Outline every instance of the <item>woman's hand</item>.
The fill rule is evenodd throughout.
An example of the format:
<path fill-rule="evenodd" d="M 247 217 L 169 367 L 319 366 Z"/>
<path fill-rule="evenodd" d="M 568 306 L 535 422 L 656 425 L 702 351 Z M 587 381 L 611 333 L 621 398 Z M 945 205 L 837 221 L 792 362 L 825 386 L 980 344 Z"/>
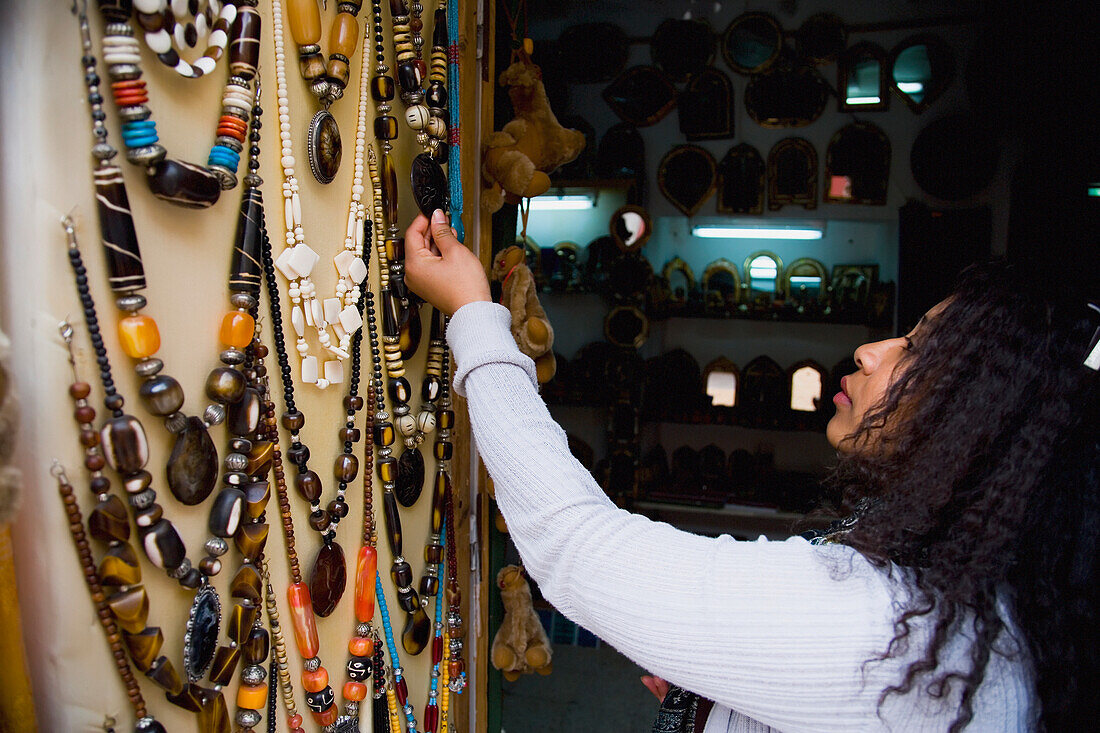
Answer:
<path fill-rule="evenodd" d="M 418 215 L 406 232 L 405 247 L 405 280 L 411 290 L 449 316 L 468 303 L 478 301 L 491 301 L 489 285 L 482 264 L 474 254 L 458 241 L 454 231 L 449 225 L 445 213 L 437 209 L 430 222 L 422 213 Z"/>
<path fill-rule="evenodd" d="M 657 698 L 662 703 L 670 688 L 669 683 L 665 680 L 659 677 L 650 675 L 645 675 L 640 678 L 643 685 L 653 693 Z"/>

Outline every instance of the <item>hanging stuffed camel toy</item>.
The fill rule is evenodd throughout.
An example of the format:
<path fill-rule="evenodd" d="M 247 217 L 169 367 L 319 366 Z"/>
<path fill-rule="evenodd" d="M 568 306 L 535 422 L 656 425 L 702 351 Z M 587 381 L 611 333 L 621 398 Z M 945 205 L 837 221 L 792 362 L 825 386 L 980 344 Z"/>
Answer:
<path fill-rule="evenodd" d="M 502 671 L 506 681 L 516 681 L 521 674 L 534 672 L 545 676 L 552 672 L 552 650 L 549 640 L 533 607 L 531 591 L 520 566 L 509 565 L 502 568 L 497 574 L 497 584 L 500 589 L 505 612 L 501 625 L 494 638 L 491 649 L 491 660 L 494 667 Z"/>
<path fill-rule="evenodd" d="M 520 350 L 535 361 L 537 381 L 542 384 L 552 379 L 556 371 L 556 361 L 553 351 L 554 331 L 538 299 L 533 274 L 527 265 L 525 251 L 520 246 L 511 246 L 497 254 L 493 261 L 492 278 L 502 283 L 501 303 L 511 311 L 511 332 Z"/>
<path fill-rule="evenodd" d="M 550 107 L 539 67 L 522 55 L 521 59 L 511 64 L 500 76 L 500 84 L 506 87 L 516 116 L 500 130 L 492 133 L 484 140 L 482 170 L 485 187 L 482 198 L 482 208 L 488 213 L 497 212 L 506 200 L 515 205 L 522 198 L 544 194 L 550 187 L 549 174 L 561 166 L 576 159 L 585 146 L 585 136 L 581 132 L 565 128 L 559 123 Z"/>

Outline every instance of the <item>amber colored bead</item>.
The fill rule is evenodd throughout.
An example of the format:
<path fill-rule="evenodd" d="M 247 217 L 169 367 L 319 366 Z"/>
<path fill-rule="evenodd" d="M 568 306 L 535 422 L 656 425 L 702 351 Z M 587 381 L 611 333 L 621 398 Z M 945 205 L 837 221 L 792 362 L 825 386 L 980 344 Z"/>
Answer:
<path fill-rule="evenodd" d="M 133 634 L 124 634 L 123 637 L 133 663 L 142 672 L 148 671 L 157 657 L 164 641 L 162 630 L 158 627 L 147 627 L 140 632 Z"/>
<path fill-rule="evenodd" d="M 214 655 L 209 674 L 209 679 L 212 684 L 225 686 L 231 682 L 241 655 L 241 647 L 219 646 Z"/>
<path fill-rule="evenodd" d="M 358 623 L 367 623 L 371 621 L 375 612 L 375 593 L 376 585 L 375 580 L 377 568 L 377 552 L 375 548 L 367 545 L 360 548 L 357 559 L 355 582 L 355 613 Z"/>
<path fill-rule="evenodd" d="M 315 616 L 312 610 L 312 604 L 308 586 L 303 583 L 290 584 L 287 590 L 289 608 L 296 644 L 301 656 L 305 658 L 310 658 L 316 656 L 318 649 L 318 639 Z"/>
<path fill-rule="evenodd" d="M 355 17 L 349 13 L 342 12 L 337 14 L 333 22 L 329 38 L 330 53 L 338 54 L 348 57 L 354 56 L 358 40 L 358 23 Z"/>
<path fill-rule="evenodd" d="M 168 693 L 170 702 L 181 704 L 171 697 L 179 695 L 184 691 L 183 682 L 169 659 L 165 656 L 159 656 L 145 672 L 147 677 Z M 197 712 L 197 706 L 193 711 Z"/>
<path fill-rule="evenodd" d="M 230 593 L 232 598 L 246 600 L 258 605 L 262 602 L 262 578 L 257 570 L 250 562 L 241 566 L 230 585 Z"/>
<path fill-rule="evenodd" d="M 255 329 L 255 320 L 250 314 L 240 311 L 230 311 L 224 315 L 219 331 L 219 339 L 224 345 L 240 349 L 244 349 L 251 343 Z"/>
<path fill-rule="evenodd" d="M 367 692 L 367 688 L 365 684 L 358 682 L 346 682 L 343 688 L 343 695 L 346 700 L 358 702 L 364 700 Z"/>
<path fill-rule="evenodd" d="M 247 484 L 241 487 L 245 497 L 245 507 L 250 518 L 255 519 L 259 519 L 264 512 L 270 497 L 270 484 L 266 481 Z"/>
<path fill-rule="evenodd" d="M 348 646 L 349 651 L 353 656 L 364 657 L 373 655 L 374 647 L 373 640 L 368 637 L 364 637 L 356 636 L 351 639 Z"/>
<path fill-rule="evenodd" d="M 319 9 L 315 0 L 290 0 L 286 4 L 287 19 L 293 39 L 298 46 L 315 44 L 319 43 L 321 36 L 321 22 Z"/>
<path fill-rule="evenodd" d="M 311 711 L 311 714 L 317 724 L 322 727 L 332 725 L 338 719 L 338 710 L 334 704 L 326 710 L 319 713 Z"/>
<path fill-rule="evenodd" d="M 245 664 L 259 664 L 267 659 L 270 646 L 270 636 L 267 630 L 261 627 L 258 628 L 254 627 L 245 643 L 241 645 L 241 647 L 244 657 Z"/>
<path fill-rule="evenodd" d="M 274 444 L 270 441 L 255 441 L 248 452 L 248 464 L 245 470 L 251 475 L 261 475 L 266 476 L 270 469 L 273 460 Z"/>
<path fill-rule="evenodd" d="M 252 685 L 246 685 L 242 684 L 238 689 L 237 696 L 237 707 L 257 710 L 262 710 L 266 704 L 267 698 L 268 688 L 266 684 Z"/>
<path fill-rule="evenodd" d="M 241 526 L 234 537 L 235 544 L 239 552 L 247 559 L 254 563 L 258 562 L 259 556 L 263 551 L 269 533 L 270 525 L 263 523 L 254 523 Z"/>
<path fill-rule="evenodd" d="M 239 645 L 246 639 L 259 613 L 259 608 L 255 605 L 248 601 L 242 601 L 235 604 L 229 615 L 227 626 L 227 636 Z"/>
<path fill-rule="evenodd" d="M 101 584 L 105 586 L 117 586 L 132 585 L 140 583 L 142 575 L 138 559 L 129 543 L 120 543 L 109 548 L 102 559 L 98 569 Z"/>
<path fill-rule="evenodd" d="M 138 633 L 146 628 L 149 610 L 149 600 L 144 587 L 138 587 L 115 594 L 107 599 L 107 603 L 114 615 L 117 624 L 124 631 L 130 633 Z"/>
<path fill-rule="evenodd" d="M 322 485 L 319 476 L 314 472 L 310 470 L 299 474 L 295 478 L 295 487 L 300 495 L 308 502 L 313 503 L 317 501 L 320 497 L 322 489 Z"/>
<path fill-rule="evenodd" d="M 384 482 L 392 482 L 396 480 L 397 472 L 397 460 L 391 457 L 378 460 L 377 467 L 379 478 Z"/>
<path fill-rule="evenodd" d="M 229 714 L 224 696 L 221 692 L 202 688 L 201 693 L 202 707 L 197 718 L 198 729 L 204 733 L 231 733 L 232 727 L 232 719 Z"/>
<path fill-rule="evenodd" d="M 308 692 L 318 692 L 324 689 L 328 684 L 329 675 L 326 669 L 321 665 L 316 671 L 303 671 L 302 676 L 302 680 L 303 688 Z"/>
<path fill-rule="evenodd" d="M 341 454 L 334 460 L 334 477 L 339 481 L 347 483 L 351 483 L 358 474 L 359 466 L 358 460 L 353 454 Z"/>
<path fill-rule="evenodd" d="M 132 315 L 120 319 L 118 323 L 118 331 L 120 344 L 124 352 L 130 357 L 139 359 L 151 356 L 160 349 L 160 337 L 158 328 L 156 323 L 151 317 L 142 315 Z"/>
<path fill-rule="evenodd" d="M 440 440 L 435 442 L 434 447 L 434 455 L 437 460 L 441 461 L 446 460 L 450 460 L 453 454 L 453 444 L 449 441 L 444 441 Z"/>
<path fill-rule="evenodd" d="M 374 76 L 371 80 L 370 86 L 372 99 L 377 102 L 394 100 L 396 86 L 392 77 L 386 76 Z"/>
<path fill-rule="evenodd" d="M 391 140 L 396 138 L 398 133 L 397 121 L 395 117 L 387 115 L 380 115 L 375 118 L 374 125 L 375 136 L 382 140 Z"/>

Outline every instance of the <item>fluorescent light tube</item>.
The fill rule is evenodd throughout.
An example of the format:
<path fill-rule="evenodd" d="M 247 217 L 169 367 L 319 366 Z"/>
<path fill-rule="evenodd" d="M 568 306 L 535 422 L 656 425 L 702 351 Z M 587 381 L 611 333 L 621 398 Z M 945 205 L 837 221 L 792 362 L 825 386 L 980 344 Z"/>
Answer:
<path fill-rule="evenodd" d="M 823 231 L 818 228 L 796 227 L 748 227 L 713 225 L 701 225 L 692 228 L 692 234 L 698 237 L 727 239 L 732 238 L 792 240 L 816 240 L 823 238 Z"/>
<path fill-rule="evenodd" d="M 530 200 L 530 210 L 555 211 L 592 209 L 595 204 L 593 197 L 586 195 L 571 195 L 551 196 L 544 195 L 535 197 Z"/>
<path fill-rule="evenodd" d="M 848 97 L 845 102 L 850 105 L 878 104 L 881 100 L 879 96 L 857 96 L 855 97 Z"/>
<path fill-rule="evenodd" d="M 919 93 L 923 91 L 924 87 L 922 82 L 898 82 L 897 85 L 898 89 L 904 93 L 911 94 Z M 848 103 L 852 103 L 850 99 Z"/>

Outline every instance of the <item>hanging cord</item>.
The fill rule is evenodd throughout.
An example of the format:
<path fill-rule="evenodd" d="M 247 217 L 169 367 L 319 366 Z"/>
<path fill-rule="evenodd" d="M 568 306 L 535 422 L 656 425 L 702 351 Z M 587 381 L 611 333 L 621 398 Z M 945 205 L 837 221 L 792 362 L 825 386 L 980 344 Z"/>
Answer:
<path fill-rule="evenodd" d="M 460 63 L 457 0 L 451 0 L 447 7 L 448 46 L 448 83 L 450 103 L 449 108 L 449 132 L 448 175 L 450 190 L 450 202 L 451 226 L 456 230 L 458 240 L 464 243 L 465 235 L 462 220 L 463 207 L 461 166 L 460 95 Z"/>

